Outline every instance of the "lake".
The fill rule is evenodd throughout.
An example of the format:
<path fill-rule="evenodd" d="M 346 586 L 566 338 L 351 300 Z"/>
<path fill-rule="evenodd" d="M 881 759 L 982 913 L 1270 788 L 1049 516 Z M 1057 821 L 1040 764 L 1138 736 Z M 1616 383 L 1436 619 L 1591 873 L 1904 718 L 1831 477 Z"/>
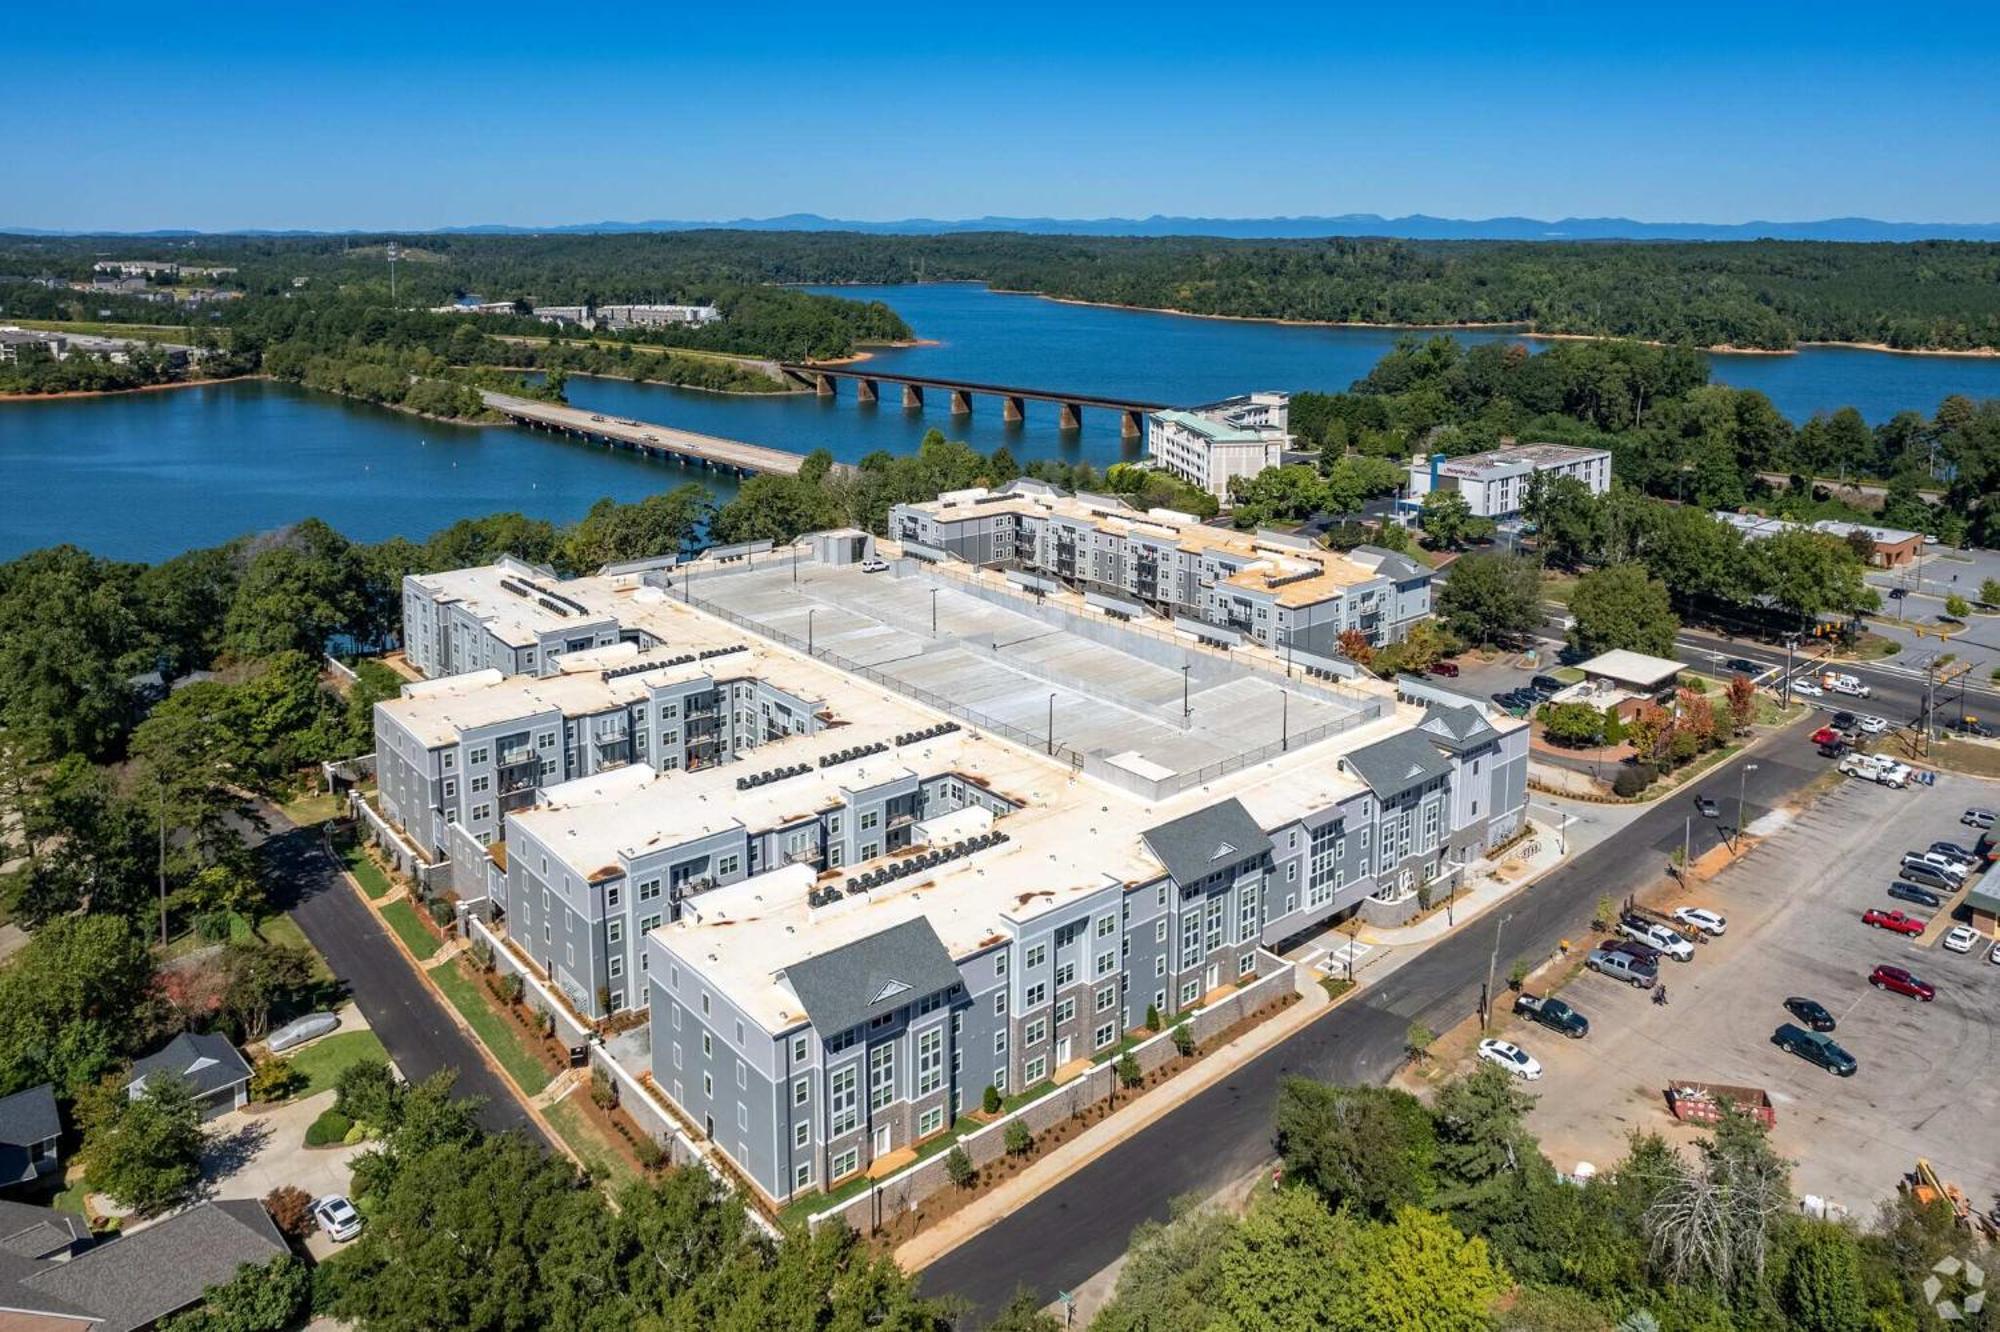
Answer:
<path fill-rule="evenodd" d="M 447 426 L 289 386 L 251 381 L 156 393 L 0 405 L 0 559 L 65 540 L 113 557 L 150 560 L 316 514 L 356 539 L 419 538 L 459 518 L 511 508 L 567 522 L 604 494 L 628 500 L 693 479 L 733 494 L 728 480 L 510 428 Z M 886 370 L 1190 404 L 1253 388 L 1344 389 L 1392 348 L 1401 332 L 1204 319 L 1065 304 L 961 283 L 815 289 L 887 302 L 934 345 L 878 351 L 871 364 Z M 1102 465 L 1139 456 L 1109 412 L 1086 412 L 1081 431 L 1059 431 L 1053 406 L 1029 403 L 1025 423 L 1004 424 L 996 400 L 976 398 L 972 417 L 951 417 L 937 394 L 922 411 L 906 411 L 892 391 L 878 405 L 809 395 L 734 396 L 577 377 L 568 384 L 571 401 L 596 410 L 804 452 L 821 446 L 850 463 L 875 450 L 910 451 L 931 427 L 988 451 L 1005 443 L 1019 458 L 1056 457 Z M 1949 393 L 2000 398 L 2000 358 L 1919 357 L 1841 348 L 1808 348 L 1795 355 L 1711 357 L 1717 381 L 1762 390 L 1794 421 L 1850 403 L 1878 423 L 1906 407 L 1928 413 Z M 1468 342 L 1508 339 L 1511 333 L 1460 333 Z"/>

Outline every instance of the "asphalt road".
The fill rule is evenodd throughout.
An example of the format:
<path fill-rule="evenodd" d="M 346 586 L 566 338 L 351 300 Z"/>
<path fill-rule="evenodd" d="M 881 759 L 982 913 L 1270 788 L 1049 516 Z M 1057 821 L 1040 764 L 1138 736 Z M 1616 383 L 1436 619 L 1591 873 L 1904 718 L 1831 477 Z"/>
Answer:
<path fill-rule="evenodd" d="M 346 883 L 314 830 L 296 828 L 275 809 L 265 809 L 272 827 L 265 848 L 277 881 L 294 890 L 287 910 L 351 995 L 405 1077 L 416 1083 L 447 1067 L 458 1072 L 457 1094 L 482 1098 L 479 1120 L 491 1132 L 523 1131 L 539 1143 L 547 1141 L 499 1075 L 485 1061 L 476 1045 L 453 1021 L 442 999 L 416 975 L 377 917 Z"/>
<path fill-rule="evenodd" d="M 1829 694 L 1812 702 L 1834 710 L 1842 709 L 1879 715 L 1899 726 L 1912 723 L 1921 715 L 1925 686 L 1922 670 L 1907 663 L 1922 661 L 1924 654 L 1906 651 L 1897 657 L 1871 664 L 1841 663 L 1833 669 L 1856 676 L 1874 690 L 1870 699 L 1856 699 Z M 1696 667 L 1711 667 L 1713 654 L 1742 658 L 1783 669 L 1787 657 L 1783 649 L 1752 641 L 1732 639 L 1707 632 L 1684 630 L 1677 640 L 1684 650 L 1680 656 Z M 1982 674 L 1976 671 L 1937 688 L 1935 702 L 1941 716 L 1955 712 L 1963 695 L 1965 711 L 1986 718 L 2000 712 L 2000 696 Z M 1795 670 L 1806 658 L 1794 655 Z M 1949 650 L 1948 645 L 1940 644 L 1935 650 Z"/>
<path fill-rule="evenodd" d="M 1272 1155 L 1271 1128 L 1278 1082 L 1291 1074 L 1348 1084 L 1386 1081 L 1401 1061 L 1406 1031 L 1415 1020 L 1441 1031 L 1474 1014 L 1492 958 L 1498 985 L 1516 956 L 1540 961 L 1565 937 L 1582 941 L 1599 895 L 1621 897 L 1659 878 L 1686 831 L 1692 800 L 1674 796 L 1540 881 L 1518 900 L 1424 951 L 1382 981 L 1188 1101 L 923 1271 L 926 1292 L 963 1296 L 979 1318 L 989 1318 L 1023 1285 L 1046 1301 L 1100 1271 L 1124 1253 L 1133 1229 L 1146 1219 L 1165 1220 L 1176 1197 L 1208 1195 L 1249 1174 Z M 1725 821 L 1733 821 L 1739 772 L 1747 761 L 1757 765 L 1744 779 L 1749 821 L 1794 793 L 1827 766 L 1804 740 L 1809 728 L 1803 721 L 1767 738 L 1696 784 L 1722 801 Z M 1714 842 L 1713 826 L 1696 817 L 1695 853 Z"/>

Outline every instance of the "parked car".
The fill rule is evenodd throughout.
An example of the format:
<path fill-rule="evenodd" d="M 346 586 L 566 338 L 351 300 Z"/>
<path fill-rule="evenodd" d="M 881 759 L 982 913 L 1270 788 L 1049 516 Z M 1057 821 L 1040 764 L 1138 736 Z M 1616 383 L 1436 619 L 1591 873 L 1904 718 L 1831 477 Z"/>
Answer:
<path fill-rule="evenodd" d="M 1926 867 L 1943 875 L 1955 885 L 1965 877 L 1966 870 L 1956 859 L 1935 851 L 1913 851 L 1905 854 L 1902 863 L 1905 868 Z"/>
<path fill-rule="evenodd" d="M 1963 715 L 1944 718 L 1942 724 L 1946 729 L 1976 738 L 1993 738 L 1996 734 L 1994 728 L 1971 715 Z"/>
<path fill-rule="evenodd" d="M 314 1202 L 310 1211 L 322 1229 L 335 1243 L 343 1243 L 357 1237 L 364 1225 L 364 1220 L 344 1195 L 329 1195 Z"/>
<path fill-rule="evenodd" d="M 1788 1023 L 1779 1026 L 1773 1033 L 1772 1043 L 1838 1076 L 1852 1076 L 1858 1067 L 1856 1060 L 1827 1034 L 1809 1031 Z"/>
<path fill-rule="evenodd" d="M 1726 918 L 1708 908 L 1696 906 L 1683 906 L 1672 913 L 1673 919 L 1712 936 L 1722 936 L 1726 930 Z"/>
<path fill-rule="evenodd" d="M 1656 966 L 1664 955 L 1660 949 L 1646 942 L 1630 938 L 1622 938 L 1606 942 L 1604 946 L 1610 951 L 1626 954 L 1648 965 Z"/>
<path fill-rule="evenodd" d="M 1910 883 L 1898 881 L 1891 884 L 1886 890 L 1889 897 L 1929 908 L 1934 910 L 1942 906 L 1943 899 L 1936 893 L 1927 888 Z"/>
<path fill-rule="evenodd" d="M 1864 715 L 1857 718 L 1857 723 L 1861 731 L 1870 735 L 1879 735 L 1885 733 L 1889 728 L 1889 722 L 1878 716 Z"/>
<path fill-rule="evenodd" d="M 1809 680 L 1801 679 L 1793 681 L 1789 687 L 1791 693 L 1795 696 L 1816 698 L 1823 697 L 1825 691 L 1817 684 Z"/>
<path fill-rule="evenodd" d="M 1477 1054 L 1479 1058 L 1500 1066 L 1521 1079 L 1531 1081 L 1539 1079 L 1543 1071 L 1539 1062 L 1524 1050 L 1510 1042 L 1496 1038 L 1486 1038 L 1479 1042 Z"/>
<path fill-rule="evenodd" d="M 1650 988 L 1657 983 L 1657 967 L 1625 953 L 1601 948 L 1592 950 L 1585 960 L 1587 969 L 1642 989 Z"/>
<path fill-rule="evenodd" d="M 860 566 L 862 573 L 879 573 L 887 570 L 889 566 L 887 562 L 879 559 L 867 559 L 862 562 Z"/>
<path fill-rule="evenodd" d="M 1754 677 L 1764 669 L 1756 663 L 1741 657 L 1735 657 L 1727 660 L 1724 664 L 1728 670 Z"/>
<path fill-rule="evenodd" d="M 1948 841 L 1938 841 L 1931 844 L 1927 850 L 1933 853 L 1945 856 L 1959 863 L 1968 873 L 1982 864 L 1982 858 L 1972 849 Z"/>
<path fill-rule="evenodd" d="M 1456 662 L 1448 661 L 1439 661 L 1432 664 L 1429 669 L 1429 673 L 1440 677 L 1455 678 L 1460 675 L 1460 667 Z"/>
<path fill-rule="evenodd" d="M 1877 908 L 1869 908 L 1862 914 L 1862 922 L 1866 925 L 1907 936 L 1921 935 L 1929 923 L 1926 919 L 1910 915 L 1900 910 L 1885 910 Z"/>
<path fill-rule="evenodd" d="M 2000 942 L 1996 942 L 1989 952 L 1988 961 L 1995 965 L 2000 965 Z"/>
<path fill-rule="evenodd" d="M 1941 871 L 1926 865 L 1911 865 L 1906 863 L 1899 870 L 1900 876 L 1911 883 L 1939 893 L 1951 893 L 1956 891 L 1958 885 Z M 1927 905 L 1938 905 L 1935 899 Z M 1918 900 L 1912 897 L 1904 900 Z"/>
<path fill-rule="evenodd" d="M 1560 691 L 1566 687 L 1562 681 L 1550 675 L 1539 674 L 1532 677 L 1530 684 L 1532 688 L 1542 691 L 1550 695 Z"/>
<path fill-rule="evenodd" d="M 1845 711 L 1837 711 L 1830 720 L 1830 725 L 1837 730 L 1848 732 L 1855 729 L 1857 722 L 1855 714 Z"/>
<path fill-rule="evenodd" d="M 1694 945 L 1685 937 L 1663 924 L 1640 917 L 1628 915 L 1620 920 L 1619 931 L 1628 938 L 1641 942 L 1681 962 L 1691 961 L 1694 955 Z"/>
<path fill-rule="evenodd" d="M 1783 1006 L 1810 1029 L 1815 1032 L 1830 1032 L 1835 1030 L 1836 1024 L 1834 1017 L 1823 1005 L 1807 997 L 1793 996 L 1784 1000 Z"/>
<path fill-rule="evenodd" d="M 1523 992 L 1515 999 L 1514 1012 L 1573 1039 L 1585 1037 L 1589 1029 L 1589 1020 L 1559 998 L 1537 996 Z"/>
<path fill-rule="evenodd" d="M 1839 759 L 1850 753 L 1850 747 L 1844 740 L 1836 738 L 1819 746 L 1818 751 L 1821 756 L 1831 759 Z"/>
<path fill-rule="evenodd" d="M 1713 798 L 1706 795 L 1698 795 L 1694 798 L 1698 814 L 1706 818 L 1719 818 L 1720 808 L 1718 804 Z"/>
<path fill-rule="evenodd" d="M 1979 936 L 1968 926 L 1958 925 L 1952 927 L 1942 939 L 1942 947 L 1949 951 L 1962 954 L 1969 954 L 1975 946 Z"/>
<path fill-rule="evenodd" d="M 1824 746 L 1843 742 L 1842 734 L 1830 726 L 1820 728 L 1813 733 L 1810 738 L 1811 743 Z"/>
<path fill-rule="evenodd" d="M 1932 1002 L 1935 997 L 1935 990 L 1932 985 L 1920 979 L 1904 968 L 1890 965 L 1878 965 L 1869 976 L 1869 984 L 1877 989 L 1893 992 L 1925 1002 Z"/>
<path fill-rule="evenodd" d="M 603 423 L 606 419 L 606 417 L 602 415 L 592 415 L 590 419 L 594 422 Z"/>
<path fill-rule="evenodd" d="M 273 1053 L 283 1052 L 333 1030 L 339 1025 L 339 1018 L 331 1012 L 319 1012 L 299 1018 L 271 1033 L 267 1038 L 267 1047 Z"/>
<path fill-rule="evenodd" d="M 1896 600 L 1901 600 L 1906 598 L 1909 593 L 1909 589 L 1905 587 L 1894 587 L 1889 592 L 1889 599 Z"/>
<path fill-rule="evenodd" d="M 1960 822 L 1967 826 L 1983 830 L 1992 829 L 2000 818 L 1993 809 L 1976 807 L 1967 809 L 1961 816 Z"/>

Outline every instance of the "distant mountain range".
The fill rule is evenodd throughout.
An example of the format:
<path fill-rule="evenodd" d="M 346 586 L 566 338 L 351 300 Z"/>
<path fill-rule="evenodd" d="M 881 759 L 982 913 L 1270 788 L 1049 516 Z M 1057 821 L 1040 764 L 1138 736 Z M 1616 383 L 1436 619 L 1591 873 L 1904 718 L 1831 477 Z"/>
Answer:
<path fill-rule="evenodd" d="M 1768 239 L 1861 242 L 1902 242 L 1931 239 L 2000 240 L 2000 223 L 1906 223 L 1854 217 L 1786 222 L 1757 221 L 1735 224 L 1692 222 L 1646 222 L 1620 217 L 1541 219 L 1518 217 L 1451 219 L 1418 214 L 1392 218 L 1366 213 L 1325 216 L 1230 219 L 1156 215 L 1145 218 L 1060 219 L 989 216 L 957 220 L 913 218 L 894 221 L 853 221 L 804 213 L 765 218 L 718 221 L 655 220 L 632 222 L 610 221 L 537 227 L 490 224 L 408 230 L 328 231 L 258 229 L 209 233 L 186 230 L 93 233 L 12 228 L 8 234 L 37 236 L 104 235 L 169 238 L 204 235 L 419 234 L 506 235 L 639 233 L 715 229 L 929 235 L 975 232 L 1104 236 L 1198 236 L 1240 239 L 1310 238 L 1339 235 L 1448 240 L 1584 241 L 1590 240 L 1733 241 Z"/>

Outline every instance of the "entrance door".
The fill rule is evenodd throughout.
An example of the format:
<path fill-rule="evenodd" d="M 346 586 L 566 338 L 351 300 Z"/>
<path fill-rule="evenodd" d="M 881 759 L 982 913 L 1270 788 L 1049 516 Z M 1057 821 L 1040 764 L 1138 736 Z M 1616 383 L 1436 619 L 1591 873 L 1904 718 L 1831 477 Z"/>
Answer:
<path fill-rule="evenodd" d="M 893 1126 L 889 1124 L 883 1124 L 875 1130 L 873 1144 L 873 1155 L 878 1158 L 886 1156 L 891 1152 L 893 1139 Z"/>
<path fill-rule="evenodd" d="M 1205 974 L 1205 990 L 1210 993 L 1219 988 L 1220 976 L 1219 963 L 1211 963 L 1208 967 Z"/>
<path fill-rule="evenodd" d="M 1072 1058 L 1073 1038 L 1069 1036 L 1063 1036 L 1058 1038 L 1055 1052 L 1056 1066 L 1060 1068 L 1068 1064 Z"/>

